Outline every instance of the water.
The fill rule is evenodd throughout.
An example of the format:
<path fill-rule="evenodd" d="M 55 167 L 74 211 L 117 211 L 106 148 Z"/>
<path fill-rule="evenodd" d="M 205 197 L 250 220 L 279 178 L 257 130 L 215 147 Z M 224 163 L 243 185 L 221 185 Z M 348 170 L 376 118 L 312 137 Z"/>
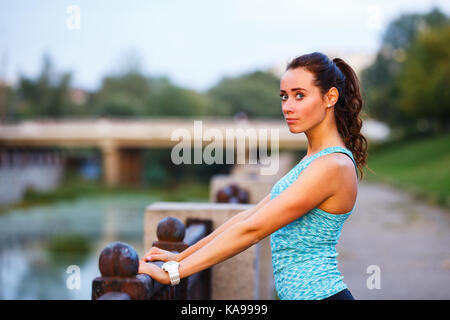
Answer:
<path fill-rule="evenodd" d="M 147 196 L 126 196 L 85 197 L 74 201 L 59 202 L 51 205 L 11 211 L 0 216 L 0 299 L 91 299 L 92 280 L 100 274 L 98 268 L 98 258 L 101 251 L 110 241 L 122 241 L 131 244 L 141 257 L 143 253 L 143 226 L 145 208 L 151 203 L 158 200 Z M 79 267 L 79 289 L 69 280 L 76 274 L 67 272 L 70 265 Z"/>

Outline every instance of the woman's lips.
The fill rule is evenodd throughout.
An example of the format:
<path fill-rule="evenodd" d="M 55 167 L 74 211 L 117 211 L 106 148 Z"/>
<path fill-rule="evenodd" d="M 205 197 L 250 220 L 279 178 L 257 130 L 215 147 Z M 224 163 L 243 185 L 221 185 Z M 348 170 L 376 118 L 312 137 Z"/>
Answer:
<path fill-rule="evenodd" d="M 299 119 L 287 118 L 286 121 L 289 125 L 290 124 L 294 123 Z"/>

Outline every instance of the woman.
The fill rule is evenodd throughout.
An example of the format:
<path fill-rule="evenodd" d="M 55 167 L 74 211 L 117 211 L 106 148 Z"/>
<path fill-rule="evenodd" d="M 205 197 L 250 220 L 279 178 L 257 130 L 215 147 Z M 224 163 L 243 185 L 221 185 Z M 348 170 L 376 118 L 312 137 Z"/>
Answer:
<path fill-rule="evenodd" d="M 305 133 L 308 140 L 308 153 L 302 160 L 274 185 L 270 193 L 253 208 L 242 212 L 234 216 L 208 236 L 179 254 L 176 254 L 153 247 L 140 262 L 139 272 L 148 274 L 157 281 L 166 284 L 171 283 L 168 273 L 155 265 L 145 261 L 179 261 L 178 270 L 181 279 L 221 262 L 241 252 L 267 236 L 271 236 L 272 259 L 276 289 L 280 299 L 353 299 L 337 267 L 337 253 L 335 248 L 344 222 L 353 211 L 357 193 L 358 169 L 363 176 L 362 167 L 366 164 L 367 152 L 367 141 L 361 133 L 362 122 L 359 116 L 362 108 L 362 101 L 358 80 L 352 68 L 340 58 L 331 60 L 324 54 L 316 52 L 297 57 L 289 63 L 280 81 L 280 94 L 283 114 L 291 133 Z"/>

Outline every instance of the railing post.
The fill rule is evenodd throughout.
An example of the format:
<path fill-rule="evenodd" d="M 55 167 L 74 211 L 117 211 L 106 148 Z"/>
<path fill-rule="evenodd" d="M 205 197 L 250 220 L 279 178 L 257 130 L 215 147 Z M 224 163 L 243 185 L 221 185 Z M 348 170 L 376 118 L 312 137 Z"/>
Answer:
<path fill-rule="evenodd" d="M 166 217 L 159 222 L 157 228 L 157 236 L 158 240 L 153 242 L 152 246 L 154 246 L 164 250 L 170 251 L 174 251 L 178 253 L 183 251 L 190 246 L 183 242 L 185 235 L 185 226 L 182 221 L 176 218 L 170 217 Z M 187 291 L 189 278 L 184 278 L 186 279 L 181 279 L 179 284 L 175 287 L 170 288 L 169 294 L 175 299 L 180 299 L 185 300 L 189 297 Z"/>
<path fill-rule="evenodd" d="M 233 183 L 217 191 L 215 199 L 215 202 L 222 203 L 249 203 L 249 195 L 248 191 L 240 187 L 237 184 Z"/>
<path fill-rule="evenodd" d="M 139 266 L 139 258 L 134 248 L 126 243 L 120 242 L 112 242 L 105 247 L 101 253 L 99 259 L 99 268 L 102 276 L 94 279 L 92 285 L 92 300 L 103 299 L 121 299 L 146 300 L 150 298 L 153 287 L 153 282 L 151 278 L 144 274 L 137 274 Z"/>
<path fill-rule="evenodd" d="M 157 235 L 158 241 L 154 241 L 152 245 L 153 246 L 163 249 L 163 250 L 180 252 L 184 251 L 188 246 L 183 240 L 185 236 L 185 227 L 183 223 L 179 219 L 172 217 L 166 217 L 159 222 L 157 228 Z"/>
<path fill-rule="evenodd" d="M 188 283 L 189 286 L 187 291 L 188 293 L 188 299 L 195 299 L 210 300 L 212 296 L 212 269 L 208 268 L 199 273 L 199 277 L 196 279 L 195 283 Z M 205 229 L 203 237 L 209 235 L 213 230 L 213 225 L 212 220 L 208 220 L 192 218 L 188 218 L 186 222 L 186 227 L 188 228 L 193 225 L 203 225 Z M 190 245 L 196 243 L 199 239 L 186 239 L 185 241 Z"/>

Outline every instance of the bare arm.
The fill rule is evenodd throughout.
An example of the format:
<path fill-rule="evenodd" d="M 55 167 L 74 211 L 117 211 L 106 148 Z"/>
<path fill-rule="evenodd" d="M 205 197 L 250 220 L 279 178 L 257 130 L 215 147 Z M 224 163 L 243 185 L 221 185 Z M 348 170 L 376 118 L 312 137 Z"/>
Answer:
<path fill-rule="evenodd" d="M 268 195 L 260 201 L 257 205 L 250 209 L 241 212 L 235 215 L 229 219 L 213 232 L 196 243 L 177 255 L 176 257 L 176 261 L 180 261 L 187 257 L 209 243 L 224 231 L 228 229 L 232 226 L 239 222 L 243 221 L 248 218 L 260 208 L 264 206 L 270 199 L 270 195 Z"/>
<path fill-rule="evenodd" d="M 151 248 L 148 253 L 144 255 L 143 260 L 150 261 L 161 260 L 163 261 L 174 260 L 179 262 L 198 250 L 203 247 L 214 239 L 225 230 L 226 230 L 237 223 L 242 221 L 248 218 L 253 214 L 260 208 L 264 206 L 270 199 L 270 195 L 268 195 L 260 201 L 256 206 L 247 210 L 240 212 L 229 219 L 214 231 L 191 246 L 186 249 L 182 252 L 177 254 L 170 254 L 166 251 L 155 247 Z"/>

